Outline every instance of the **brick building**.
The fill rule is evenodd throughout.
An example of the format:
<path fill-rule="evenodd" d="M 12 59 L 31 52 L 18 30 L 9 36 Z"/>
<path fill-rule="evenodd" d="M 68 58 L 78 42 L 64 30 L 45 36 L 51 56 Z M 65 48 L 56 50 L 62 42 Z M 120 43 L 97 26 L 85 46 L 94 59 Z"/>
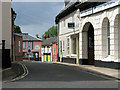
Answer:
<path fill-rule="evenodd" d="M 55 61 L 57 61 L 57 52 L 58 54 L 57 50 L 58 52 L 57 42 L 57 38 L 56 37 L 52 37 L 50 38 L 45 38 L 42 43 L 42 52 L 41 50 L 42 56 L 42 60 L 43 62 L 46 61 L 50 62 Z"/>
<path fill-rule="evenodd" d="M 53 62 L 57 62 L 58 60 L 58 41 L 57 40 L 53 42 L 52 43 L 52 60 Z"/>
<path fill-rule="evenodd" d="M 15 51 L 14 56 L 15 61 L 22 61 L 23 59 L 22 58 L 23 52 L 23 48 L 22 50 L 23 46 L 23 40 L 22 35 L 20 35 L 16 33 L 14 33 L 14 48 L 13 46 L 14 50 L 14 53 Z"/>
<path fill-rule="evenodd" d="M 32 60 L 41 61 L 41 46 L 42 40 L 39 39 L 30 35 L 27 33 L 23 33 L 21 34 L 23 38 L 23 60 L 28 60 L 28 59 Z"/>

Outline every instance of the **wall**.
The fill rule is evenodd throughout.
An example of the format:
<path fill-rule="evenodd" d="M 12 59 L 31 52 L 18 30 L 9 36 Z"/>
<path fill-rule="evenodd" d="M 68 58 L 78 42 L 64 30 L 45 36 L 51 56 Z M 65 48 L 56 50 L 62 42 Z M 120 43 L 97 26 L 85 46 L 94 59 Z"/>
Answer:
<path fill-rule="evenodd" d="M 52 47 L 52 61 L 56 61 L 55 62 L 57 61 L 58 51 L 58 45 L 57 44 L 53 44 Z M 55 48 L 55 53 L 54 51 Z M 55 58 L 56 55 L 56 60 Z"/>
<path fill-rule="evenodd" d="M 15 35 L 15 39 L 14 48 L 15 52 L 14 50 L 15 54 L 14 53 L 15 57 L 15 60 L 18 61 L 22 61 L 22 56 L 23 52 L 22 47 L 23 49 L 23 44 L 22 37 Z M 20 46 L 19 44 L 20 41 Z"/>
<path fill-rule="evenodd" d="M 72 41 L 71 35 L 73 34 L 78 33 L 79 33 L 80 24 L 79 19 L 77 16 L 78 10 L 77 10 L 72 13 L 61 19 L 59 23 L 59 56 L 66 57 L 76 58 L 76 55 L 73 55 L 72 52 L 72 45 L 71 47 L 72 43 L 71 45 Z M 70 23 L 71 22 L 75 22 L 75 28 L 74 29 L 72 28 L 68 28 L 68 23 Z M 69 37 L 69 44 L 70 42 L 69 47 L 69 53 L 68 55 L 67 48 L 67 40 Z M 62 55 L 60 52 L 60 43 L 62 40 L 62 46 L 63 46 L 65 47 L 62 47 Z M 65 25 L 64 27 L 64 23 L 65 21 Z M 63 44 L 64 41 L 64 45 Z"/>
<path fill-rule="evenodd" d="M 2 40 L 5 40 L 6 42 L 6 46 L 5 47 L 6 49 L 10 49 L 11 47 L 11 2 L 2 2 Z"/>
<path fill-rule="evenodd" d="M 41 53 L 41 47 L 42 49 L 41 45 L 41 41 L 33 41 L 33 50 L 32 48 L 31 52 L 38 52 L 39 54 L 39 59 L 41 62 L 41 57 L 42 57 Z M 28 41 L 26 41 L 26 49 L 23 49 L 23 52 L 27 52 L 28 50 Z M 37 44 L 40 48 L 40 49 L 35 49 L 35 47 Z"/>
<path fill-rule="evenodd" d="M 93 25 L 94 29 L 95 49 L 94 47 L 95 51 L 95 60 L 100 60 L 110 62 L 110 61 L 117 62 L 119 62 L 115 60 L 118 60 L 118 45 L 117 41 L 118 43 L 118 38 L 116 38 L 118 35 L 119 34 L 115 31 L 118 31 L 114 29 L 114 21 L 116 16 L 119 12 L 118 11 L 118 7 L 113 7 L 115 8 L 112 8 L 108 10 L 103 11 L 92 15 L 81 18 L 82 26 L 80 29 L 80 32 L 82 32 L 80 35 L 80 58 L 87 58 L 87 56 L 85 56 L 85 53 L 87 53 L 83 51 L 87 51 L 82 49 L 85 47 L 81 47 L 84 41 L 86 41 L 85 38 L 81 37 L 82 34 L 84 37 L 83 33 L 84 35 L 83 29 L 84 31 L 85 25 L 88 21 L 89 22 Z M 106 46 L 106 42 L 105 38 L 106 34 L 105 32 L 106 20 L 103 19 L 107 18 L 108 18 L 108 19 L 110 23 L 110 55 L 108 58 L 106 54 L 107 54 L 106 48 L 105 44 Z"/>
<path fill-rule="evenodd" d="M 5 40 L 5 50 L 2 51 L 2 67 L 5 68 L 9 68 L 11 65 L 10 51 L 11 47 L 11 0 L 6 0 L 9 2 L 5 2 L 2 0 L 2 9 L 1 7 L 1 3 L 0 6 L 0 13 L 1 15 L 0 16 L 2 15 L 2 18 L 0 17 L 1 19 L 0 23 L 2 24 L 2 28 L 0 24 L 0 28 L 2 31 L 2 35 L 1 34 L 0 37 L 2 36 L 2 41 L 3 40 Z M 1 43 L 1 39 L 0 38 L 0 43 Z M 1 45 L 0 47 L 1 49 Z"/>
<path fill-rule="evenodd" d="M 41 52 L 42 56 L 42 62 L 44 62 L 44 52 L 46 54 L 50 53 L 51 54 L 50 57 L 51 62 L 52 60 L 52 46 L 42 46 Z M 49 47 L 49 48 L 48 49 L 48 47 Z"/>
<path fill-rule="evenodd" d="M 110 62 L 120 62 L 118 59 L 120 56 L 120 50 L 117 49 L 120 49 L 120 48 L 118 44 L 118 37 L 120 37 L 120 33 L 118 36 L 118 30 L 119 32 L 120 28 L 116 30 L 113 28 L 120 26 L 120 25 L 115 26 L 114 24 L 115 18 L 119 13 L 120 15 L 120 7 L 116 6 L 117 7 L 112 8 L 99 12 L 96 13 L 88 16 L 82 17 L 79 19 L 78 20 L 77 14 L 77 10 L 65 17 L 60 20 L 59 25 L 60 26 L 59 31 L 59 56 L 67 58 L 67 57 L 72 58 L 77 58 L 73 56 L 72 57 L 71 51 L 72 53 L 72 42 L 71 35 L 75 33 L 79 33 L 79 59 L 88 59 L 88 57 L 87 52 L 88 54 L 87 45 L 87 30 L 89 26 L 90 25 L 87 25 L 88 22 L 93 25 L 94 29 L 94 48 L 95 60 L 99 61 Z M 105 27 L 106 21 L 104 22 L 105 17 L 106 19 L 107 17 L 110 23 L 110 54 L 109 56 L 105 55 L 107 54 L 106 48 L 106 44 L 105 35 L 106 37 L 105 31 Z M 67 24 L 68 22 L 72 22 L 72 16 L 74 16 L 74 20 L 77 23 L 79 23 L 79 28 L 75 29 L 69 29 L 67 28 Z M 70 38 L 70 52 L 68 55 L 67 50 L 67 38 Z M 62 46 L 62 54 L 60 52 L 60 43 L 62 40 L 62 45 L 63 47 L 63 40 L 65 44 L 64 45 L 65 51 Z M 64 25 L 64 20 L 66 24 L 65 23 L 65 28 Z M 117 20 L 119 20 L 118 18 Z M 119 43 L 120 45 L 120 42 Z"/>

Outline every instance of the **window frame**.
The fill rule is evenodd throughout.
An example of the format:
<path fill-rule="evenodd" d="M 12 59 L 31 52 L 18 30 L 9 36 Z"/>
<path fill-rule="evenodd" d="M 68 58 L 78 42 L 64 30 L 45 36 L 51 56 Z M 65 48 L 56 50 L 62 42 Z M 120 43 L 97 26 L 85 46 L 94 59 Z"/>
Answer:
<path fill-rule="evenodd" d="M 30 46 L 31 51 L 33 48 L 33 41 L 29 41 L 28 44 L 29 47 L 29 43 L 32 43 L 31 47 L 32 45 L 32 49 Z"/>
<path fill-rule="evenodd" d="M 26 42 L 23 42 L 23 50 L 27 49 L 26 48 Z M 24 49 L 24 45 L 25 43 L 25 47 Z"/>

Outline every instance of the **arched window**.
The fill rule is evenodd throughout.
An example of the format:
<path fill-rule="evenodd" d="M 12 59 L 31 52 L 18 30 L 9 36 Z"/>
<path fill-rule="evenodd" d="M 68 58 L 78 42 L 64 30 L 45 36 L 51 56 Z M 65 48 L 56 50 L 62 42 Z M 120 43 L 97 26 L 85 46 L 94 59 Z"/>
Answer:
<path fill-rule="evenodd" d="M 110 23 L 108 19 L 109 18 L 104 18 L 102 25 L 102 57 L 105 58 L 109 56 L 110 54 Z"/>
<path fill-rule="evenodd" d="M 106 26 L 107 24 L 106 28 L 107 34 L 107 55 L 110 55 L 110 24 L 108 19 Z"/>

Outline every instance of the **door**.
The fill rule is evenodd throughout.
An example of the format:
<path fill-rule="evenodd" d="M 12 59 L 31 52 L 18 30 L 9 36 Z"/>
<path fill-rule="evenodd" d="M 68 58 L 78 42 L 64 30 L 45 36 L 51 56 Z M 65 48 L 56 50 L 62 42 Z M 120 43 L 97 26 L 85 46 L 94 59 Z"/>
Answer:
<path fill-rule="evenodd" d="M 48 61 L 48 55 L 46 55 L 46 61 Z"/>
<path fill-rule="evenodd" d="M 92 25 L 90 25 L 88 32 L 88 63 L 89 65 L 93 65 L 94 63 L 94 30 Z"/>
<path fill-rule="evenodd" d="M 37 52 L 35 52 L 35 61 L 39 61 L 39 53 Z"/>

